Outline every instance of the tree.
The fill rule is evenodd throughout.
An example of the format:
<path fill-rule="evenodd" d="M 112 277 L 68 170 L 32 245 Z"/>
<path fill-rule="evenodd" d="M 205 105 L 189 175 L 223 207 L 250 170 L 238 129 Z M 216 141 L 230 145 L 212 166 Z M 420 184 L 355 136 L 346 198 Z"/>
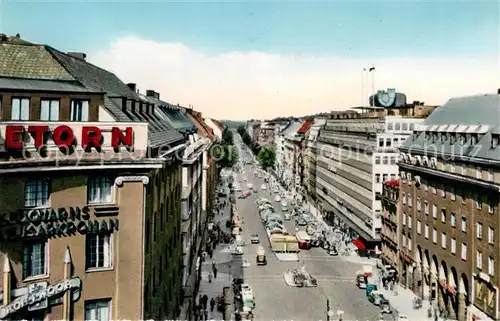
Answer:
<path fill-rule="evenodd" d="M 227 144 L 232 145 L 234 144 L 233 139 L 233 135 L 232 131 L 227 128 L 229 127 L 225 127 L 222 133 L 222 138 L 223 144 Z"/>
<path fill-rule="evenodd" d="M 273 148 L 268 147 L 264 147 L 259 151 L 258 155 L 258 159 L 261 165 L 266 168 L 268 167 L 272 167 L 274 165 L 276 156 L 275 151 Z"/>
<path fill-rule="evenodd" d="M 242 125 L 240 125 L 237 129 L 238 134 L 241 136 L 245 135 L 243 134 L 246 133 L 246 128 Z"/>
<path fill-rule="evenodd" d="M 242 140 L 247 146 L 251 147 L 252 143 L 252 139 L 249 134 L 245 131 L 241 136 L 242 136 Z"/>
<path fill-rule="evenodd" d="M 235 146 L 233 145 L 224 144 L 222 145 L 218 145 L 212 149 L 212 155 L 220 166 L 224 168 L 231 168 L 237 163 L 238 157 L 237 151 Z"/>

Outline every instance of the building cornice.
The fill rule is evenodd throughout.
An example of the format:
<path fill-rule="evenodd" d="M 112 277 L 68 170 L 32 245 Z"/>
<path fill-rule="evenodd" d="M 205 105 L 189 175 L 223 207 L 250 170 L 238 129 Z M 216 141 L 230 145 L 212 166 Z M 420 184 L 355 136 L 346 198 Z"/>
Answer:
<path fill-rule="evenodd" d="M 123 186 L 123 183 L 126 182 L 141 182 L 145 185 L 148 185 L 149 183 L 149 177 L 147 176 L 120 176 L 115 179 L 115 185 L 119 186 L 119 187 Z"/>

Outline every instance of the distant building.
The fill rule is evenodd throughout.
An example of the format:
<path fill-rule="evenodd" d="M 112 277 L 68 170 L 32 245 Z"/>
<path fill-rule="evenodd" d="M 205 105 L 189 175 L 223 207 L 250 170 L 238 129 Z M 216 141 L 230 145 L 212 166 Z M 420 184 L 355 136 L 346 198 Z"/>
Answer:
<path fill-rule="evenodd" d="M 317 146 L 317 140 L 319 133 L 320 129 L 326 122 L 326 118 L 315 118 L 308 132 L 306 140 L 305 161 L 305 172 L 304 176 L 307 193 L 313 200 L 315 203 L 316 199 L 316 160 L 317 156 L 316 152 Z"/>
<path fill-rule="evenodd" d="M 382 208 L 382 219 L 381 242 L 381 257 L 382 261 L 385 265 L 389 265 L 398 271 L 400 246 L 398 229 L 403 226 L 400 221 L 398 210 L 399 189 L 400 185 L 399 179 L 384 181 L 382 192 L 379 196 L 381 200 Z"/>

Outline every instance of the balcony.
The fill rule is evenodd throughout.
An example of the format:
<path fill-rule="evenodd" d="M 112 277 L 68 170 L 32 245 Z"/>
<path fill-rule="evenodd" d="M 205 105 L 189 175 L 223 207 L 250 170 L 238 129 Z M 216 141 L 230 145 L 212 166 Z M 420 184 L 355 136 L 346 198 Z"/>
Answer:
<path fill-rule="evenodd" d="M 16 159 L 15 162 L 21 164 L 25 163 L 62 161 L 70 163 L 76 161 L 88 163 L 99 162 L 124 162 L 147 158 L 148 140 L 148 123 L 110 122 L 47 122 L 25 121 L 4 121 L 0 125 L 0 163 L 13 162 L 12 158 Z"/>

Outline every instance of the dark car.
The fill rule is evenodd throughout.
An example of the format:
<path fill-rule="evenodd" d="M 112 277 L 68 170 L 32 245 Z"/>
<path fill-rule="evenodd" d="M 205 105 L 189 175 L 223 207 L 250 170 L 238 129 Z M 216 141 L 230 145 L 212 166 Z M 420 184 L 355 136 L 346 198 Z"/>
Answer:
<path fill-rule="evenodd" d="M 297 218 L 295 221 L 295 224 L 299 226 L 307 226 L 307 221 L 305 219 L 301 218 Z"/>

